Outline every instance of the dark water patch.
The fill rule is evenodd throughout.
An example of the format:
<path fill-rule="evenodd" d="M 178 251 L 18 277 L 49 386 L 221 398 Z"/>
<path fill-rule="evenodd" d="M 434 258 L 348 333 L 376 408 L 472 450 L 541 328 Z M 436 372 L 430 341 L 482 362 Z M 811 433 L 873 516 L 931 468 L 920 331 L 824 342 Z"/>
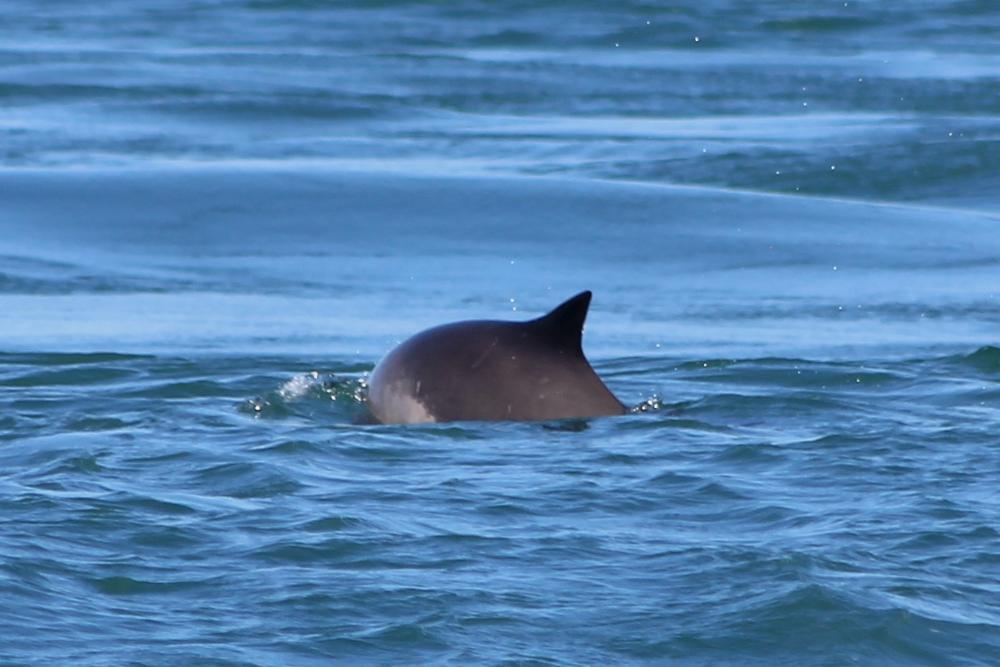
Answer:
<path fill-rule="evenodd" d="M 779 645 L 790 655 L 796 653 L 803 657 L 813 654 L 823 645 L 815 643 L 816 633 L 850 647 L 844 651 L 845 657 L 856 659 L 879 656 L 883 659 L 898 660 L 938 661 L 942 657 L 934 644 L 926 641 L 927 619 L 911 618 L 923 627 L 913 627 L 908 614 L 897 610 L 885 610 L 866 607 L 849 597 L 815 584 L 806 584 L 777 595 L 755 608 L 748 622 L 741 622 L 736 626 L 737 634 L 721 639 L 744 642 L 753 653 L 768 655 Z M 784 620 L 796 618 L 795 624 L 785 625 Z"/>
<path fill-rule="evenodd" d="M 525 516 L 529 516 L 536 515 L 536 512 L 521 504 L 509 502 L 496 502 L 480 505 L 476 510 L 484 516 L 504 517 Z"/>
<path fill-rule="evenodd" d="M 38 371 L 10 378 L 0 379 L 0 386 L 23 388 L 32 387 L 75 386 L 86 386 L 112 383 L 135 376 L 135 372 L 127 369 L 88 366 L 84 368 L 78 368 Z"/>
<path fill-rule="evenodd" d="M 749 497 L 734 488 L 718 482 L 709 482 L 701 485 L 695 489 L 696 497 L 701 497 L 707 500 L 743 500 Z"/>
<path fill-rule="evenodd" d="M 620 465 L 628 467 L 637 466 L 645 466 L 661 458 L 655 453 L 649 453 L 649 454 L 637 452 L 633 453 L 621 452 L 601 452 L 596 457 L 599 462 L 603 464 L 614 465 Z"/>
<path fill-rule="evenodd" d="M 762 21 L 760 26 L 766 30 L 773 30 L 777 32 L 790 32 L 798 34 L 804 32 L 830 32 L 853 31 L 879 25 L 882 21 L 876 21 L 866 16 L 811 15 L 807 16 L 792 17 Z"/>
<path fill-rule="evenodd" d="M 624 430 L 660 430 L 681 429 L 714 433 L 732 433 L 733 429 L 726 425 L 716 424 L 691 418 L 676 417 L 650 416 L 645 416 L 639 419 L 632 419 L 616 428 Z"/>
<path fill-rule="evenodd" d="M 310 521 L 301 526 L 302 530 L 309 532 L 316 532 L 320 533 L 344 531 L 345 530 L 361 530 L 375 527 L 367 520 L 358 517 L 350 516 L 330 516 L 323 518 Z"/>
<path fill-rule="evenodd" d="M 789 457 L 781 446 L 764 443 L 756 444 L 734 444 L 720 450 L 717 455 L 718 460 L 739 465 L 758 465 L 771 466 L 789 463 Z"/>
<path fill-rule="evenodd" d="M 862 309 L 856 309 L 848 314 L 862 319 L 870 317 L 886 320 L 896 319 L 911 322 L 925 320 L 959 320 L 970 318 L 991 322 L 1000 320 L 1000 314 L 994 301 L 976 300 L 963 303 L 940 304 L 936 303 L 888 303 L 868 304 Z M 934 263 L 934 267 L 946 270 L 955 269 L 988 267 L 998 262 L 995 257 L 978 257 L 970 255 L 963 258 L 946 260 Z M 923 261 L 921 268 L 931 268 Z"/>
<path fill-rule="evenodd" d="M 731 385 L 820 388 L 833 390 L 847 388 L 852 390 L 871 389 L 882 390 L 908 379 L 894 370 L 873 368 L 845 363 L 832 364 L 803 360 L 766 359 L 762 360 L 734 360 L 726 362 L 688 362 L 679 367 L 682 379 Z"/>
<path fill-rule="evenodd" d="M 178 581 L 153 581 L 137 579 L 127 576 L 119 575 L 92 579 L 88 581 L 98 593 L 111 596 L 154 595 L 166 595 L 176 593 L 182 593 L 194 589 L 205 589 L 210 586 L 215 578 L 211 578 L 204 580 Z"/>
<path fill-rule="evenodd" d="M 44 517 L 50 513 L 56 512 L 64 508 L 65 499 L 60 498 L 55 494 L 46 494 L 43 490 L 35 489 L 28 485 L 16 484 L 5 484 L 5 493 L 0 499 L 0 508 L 15 512 L 25 520 L 36 517 Z"/>
<path fill-rule="evenodd" d="M 397 558 L 387 558 L 373 557 L 357 558 L 346 561 L 340 566 L 344 569 L 363 572 L 370 571 L 412 571 L 417 572 L 426 571 L 447 572 L 461 569 L 475 565 L 475 562 L 463 557 L 445 558 L 415 558 L 410 555 L 401 555 Z"/>
<path fill-rule="evenodd" d="M 50 469 L 47 474 L 51 475 L 65 473 L 72 475 L 77 474 L 95 474 L 103 472 L 105 469 L 100 462 L 101 456 L 97 455 L 85 455 L 68 458 L 63 458 L 57 468 Z"/>
<path fill-rule="evenodd" d="M 887 443 L 898 442 L 898 438 L 893 437 L 892 433 L 875 431 L 868 433 L 856 433 L 844 430 L 825 433 L 817 437 L 791 443 L 787 446 L 800 450 L 821 451 L 825 449 L 841 449 L 848 450 L 852 449 L 872 451 L 878 449 Z"/>
<path fill-rule="evenodd" d="M 699 515 L 699 521 L 730 523 L 735 526 L 740 526 L 740 530 L 752 532 L 756 530 L 775 530 L 808 525 L 809 521 L 800 513 L 790 508 L 778 505 L 757 506 L 746 504 L 717 511 L 706 512 Z M 725 489 L 719 490 L 713 489 L 719 497 L 729 496 L 733 500 L 740 499 L 739 495 Z M 749 500 L 749 495 L 742 498 Z"/>
<path fill-rule="evenodd" d="M 991 543 L 995 543 L 1000 537 L 1000 533 L 993 526 L 982 525 L 962 532 L 958 535 L 962 538 L 975 542 L 983 541 Z"/>
<path fill-rule="evenodd" d="M 512 47 L 536 46 L 545 42 L 546 36 L 539 33 L 523 30 L 506 29 L 488 34 L 484 34 L 476 37 L 471 40 L 472 45 L 477 46 L 508 47 Z"/>
<path fill-rule="evenodd" d="M 950 533 L 940 532 L 926 532 L 906 538 L 894 548 L 904 552 L 913 552 L 925 554 L 936 552 L 947 552 L 962 541 L 958 537 Z"/>
<path fill-rule="evenodd" d="M 186 97 L 199 94 L 201 90 L 196 88 L 172 87 L 161 84 L 150 86 L 112 86 L 93 83 L 62 83 L 28 84 L 6 82 L 0 85 L 0 98 L 11 104 L 67 103 L 82 102 L 135 100 L 148 102 L 152 99 L 176 97 Z"/>
<path fill-rule="evenodd" d="M 33 433 L 29 436 L 20 435 L 0 449 L 0 456 L 10 461 L 9 474 L 33 478 L 44 479 L 45 471 L 52 467 L 56 469 L 64 465 L 74 466 L 73 461 L 79 460 L 82 466 L 81 471 L 91 467 L 101 458 L 107 456 L 109 442 L 102 433 L 79 433 L 51 432 L 43 435 L 37 435 Z M 87 463 L 91 458 L 95 459 L 91 463 Z"/>
<path fill-rule="evenodd" d="M 80 266 L 58 271 L 55 275 L 19 275 L 8 273 L 0 273 L 0 294 L 50 296 L 81 294 L 98 294 L 105 295 L 138 293 L 149 294 L 159 294 L 189 291 L 205 290 L 206 285 L 202 281 L 160 275 L 156 276 L 148 276 L 125 273 L 119 270 L 113 269 L 98 273 Z"/>
<path fill-rule="evenodd" d="M 123 396 L 133 398 L 160 399 L 167 400 L 212 397 L 230 397 L 238 394 L 238 390 L 234 389 L 219 381 L 201 379 L 178 382 L 150 383 L 138 391 L 125 392 Z"/>
<path fill-rule="evenodd" d="M 671 470 L 667 470 L 659 473 L 649 479 L 647 483 L 657 485 L 672 487 L 676 487 L 693 488 L 697 485 L 701 484 L 703 480 L 695 476 L 679 473 Z"/>
<path fill-rule="evenodd" d="M 111 417 L 79 417 L 68 421 L 63 428 L 72 431 L 113 431 L 130 427 L 136 424 L 127 420 Z"/>
<path fill-rule="evenodd" d="M 167 516 L 183 516 L 195 514 L 197 510 L 189 505 L 174 501 L 150 497 L 134 496 L 127 499 L 122 499 L 122 504 L 141 512 Z"/>
<path fill-rule="evenodd" d="M 270 453 L 283 458 L 290 456 L 301 456 L 308 457 L 324 452 L 325 448 L 322 444 L 307 440 L 284 440 L 278 442 L 262 444 L 252 447 L 250 451 Z"/>
<path fill-rule="evenodd" d="M 693 415 L 713 414 L 718 415 L 728 415 L 729 419 L 756 420 L 767 416 L 772 418 L 782 415 L 801 417 L 804 413 L 817 415 L 840 410 L 847 412 L 861 410 L 861 406 L 851 404 L 827 394 L 819 394 L 799 392 L 774 395 L 763 395 L 726 392 L 703 397 L 684 410 Z"/>
<path fill-rule="evenodd" d="M 404 437 L 394 442 L 390 440 L 380 440 L 366 444 L 354 443 L 347 445 L 338 445 L 335 451 L 346 459 L 360 461 L 368 461 L 374 464 L 381 463 L 403 462 L 414 460 L 420 460 L 430 456 L 430 452 L 414 450 Z"/>
<path fill-rule="evenodd" d="M 198 486 L 211 489 L 213 494 L 237 499 L 274 498 L 295 494 L 305 486 L 285 471 L 275 469 L 273 466 L 246 462 L 232 462 L 218 464 L 196 472 L 193 480 Z"/>
<path fill-rule="evenodd" d="M 258 559 L 274 564 L 305 566 L 318 562 L 330 564 L 342 564 L 348 559 L 362 554 L 371 553 L 374 545 L 367 544 L 356 540 L 330 538 L 317 543 L 286 543 L 270 545 L 264 548 L 255 550 L 251 555 L 254 559 Z"/>
<path fill-rule="evenodd" d="M 726 148 L 710 137 L 696 143 L 700 146 L 711 145 L 712 151 L 692 150 L 696 142 L 689 139 L 680 144 L 637 155 L 633 150 L 629 159 L 590 160 L 577 166 L 553 164 L 548 168 L 537 166 L 531 170 L 537 173 L 580 172 L 600 177 L 668 183 L 713 185 L 758 191 L 835 196 L 849 193 L 852 197 L 878 201 L 932 200 L 962 194 L 974 199 L 988 186 L 990 170 L 997 168 L 997 129 L 940 130 L 936 137 L 929 128 L 921 128 L 919 134 L 890 144 L 873 141 L 861 150 L 854 144 L 851 149 L 813 143 L 783 146 L 778 139 L 764 142 L 748 137 L 746 143 Z M 975 96 L 978 83 L 962 84 L 967 90 L 952 97 L 954 108 L 942 109 L 938 93 L 922 104 L 928 113 L 967 114 L 970 108 L 982 108 Z M 877 99 L 865 99 L 857 103 L 872 111 L 890 111 L 899 106 L 899 95 L 912 100 L 915 91 L 907 86 L 894 92 L 874 81 L 875 89 L 882 91 Z M 941 118 L 934 126 L 957 124 Z M 1000 108 L 999 99 L 991 105 L 994 110 Z M 671 157 L 661 157 L 666 150 Z"/>
<path fill-rule="evenodd" d="M 133 533 L 129 539 L 132 544 L 141 549 L 145 549 L 155 553 L 172 552 L 186 553 L 195 551 L 203 547 L 205 535 L 199 531 L 175 526 L 155 526 Z"/>
<path fill-rule="evenodd" d="M 359 103 L 354 105 L 345 104 L 339 96 L 329 96 L 325 94 L 301 95 L 293 96 L 286 95 L 277 99 L 253 97 L 228 97 L 187 101 L 172 99 L 150 106 L 152 111 L 184 116 L 193 116 L 215 122 L 254 122 L 278 125 L 292 120 L 309 122 L 328 121 L 369 121 L 399 113 L 394 110 L 385 109 L 386 104 L 373 102 L 371 106 Z"/>
<path fill-rule="evenodd" d="M 180 464 L 186 461 L 191 461 L 196 460 L 197 456 L 191 450 L 174 450 L 162 451 L 164 450 L 153 451 L 147 454 L 142 453 L 141 450 L 129 450 L 129 456 L 123 456 L 122 461 L 126 464 L 134 466 L 151 466 L 175 464 Z"/>
<path fill-rule="evenodd" d="M 464 626 L 475 626 L 486 625 L 490 626 L 497 625 L 510 625 L 518 623 L 518 619 L 512 616 L 507 616 L 495 614 L 487 614 L 475 614 L 459 618 L 458 623 Z"/>
<path fill-rule="evenodd" d="M 364 633 L 366 637 L 386 642 L 390 645 L 396 644 L 410 650 L 414 648 L 442 648 L 448 645 L 426 626 L 420 624 L 408 623 L 390 626 L 372 633 Z"/>
<path fill-rule="evenodd" d="M 702 360 L 687 361 L 679 363 L 675 366 L 674 370 L 683 371 L 699 371 L 703 369 L 712 369 L 727 368 L 741 362 L 739 360 L 731 359 L 706 359 Z M 785 360 L 769 360 L 761 360 L 762 363 L 774 362 L 781 363 Z"/>
<path fill-rule="evenodd" d="M 429 436 L 432 442 L 461 442 L 483 440 L 485 435 L 481 424 L 469 423 L 443 424 L 427 424 L 415 425 L 420 432 Z M 402 435 L 401 430 L 407 427 L 385 426 L 386 434 Z M 527 428 L 538 428 L 545 425 L 536 423 Z M 572 428 L 570 432 L 576 432 Z"/>
<path fill-rule="evenodd" d="M 155 359 L 155 356 L 104 352 L 84 353 L 0 353 L 0 365 L 39 366 L 69 366 L 126 362 L 146 361 Z"/>
<path fill-rule="evenodd" d="M 970 354 L 960 357 L 954 360 L 984 373 L 993 374 L 1000 372 L 1000 347 L 989 346 L 985 346 Z"/>

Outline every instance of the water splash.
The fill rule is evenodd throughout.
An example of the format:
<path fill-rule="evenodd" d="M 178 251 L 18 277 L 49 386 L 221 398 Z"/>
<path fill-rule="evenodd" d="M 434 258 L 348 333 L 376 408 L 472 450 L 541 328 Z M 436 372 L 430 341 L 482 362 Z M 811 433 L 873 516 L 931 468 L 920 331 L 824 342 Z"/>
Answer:
<path fill-rule="evenodd" d="M 658 412 L 662 410 L 666 407 L 662 400 L 658 395 L 654 394 L 628 410 L 629 413 L 634 414 L 653 412 Z"/>
<path fill-rule="evenodd" d="M 239 411 L 257 418 L 279 418 L 291 416 L 307 416 L 321 419 L 326 415 L 332 415 L 350 422 L 363 420 L 367 412 L 367 396 L 368 386 L 366 377 L 341 377 L 334 374 L 315 370 L 295 376 L 281 384 L 275 391 L 248 399 L 239 405 Z M 337 407 L 332 411 L 328 409 L 331 402 Z"/>

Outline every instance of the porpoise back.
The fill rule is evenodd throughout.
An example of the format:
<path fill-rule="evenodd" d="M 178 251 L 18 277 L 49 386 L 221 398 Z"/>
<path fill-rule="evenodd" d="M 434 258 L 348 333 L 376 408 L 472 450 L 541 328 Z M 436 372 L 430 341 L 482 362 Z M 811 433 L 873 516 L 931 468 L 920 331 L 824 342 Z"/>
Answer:
<path fill-rule="evenodd" d="M 403 342 L 380 361 L 369 378 L 369 403 L 375 418 L 382 423 L 409 423 L 469 420 L 547 420 L 624 414 L 625 408 L 597 376 L 582 352 L 582 331 L 592 295 L 587 290 L 566 301 L 541 318 L 520 322 L 484 320 L 457 322 L 428 329 Z"/>

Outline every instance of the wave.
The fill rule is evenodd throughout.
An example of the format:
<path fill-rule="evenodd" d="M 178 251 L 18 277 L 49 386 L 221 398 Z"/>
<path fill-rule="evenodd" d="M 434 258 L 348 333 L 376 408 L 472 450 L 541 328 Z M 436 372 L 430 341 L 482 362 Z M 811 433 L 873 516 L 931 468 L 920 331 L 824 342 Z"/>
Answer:
<path fill-rule="evenodd" d="M 1000 347 L 992 346 L 985 346 L 970 354 L 951 358 L 962 364 L 983 372 L 991 374 L 996 374 L 1000 373 Z"/>

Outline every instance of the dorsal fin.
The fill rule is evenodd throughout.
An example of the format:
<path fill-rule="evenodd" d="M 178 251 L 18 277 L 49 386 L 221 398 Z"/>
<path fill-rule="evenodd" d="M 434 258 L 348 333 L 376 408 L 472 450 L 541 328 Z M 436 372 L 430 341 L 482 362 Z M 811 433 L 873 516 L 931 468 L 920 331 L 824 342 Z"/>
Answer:
<path fill-rule="evenodd" d="M 570 298 L 545 315 L 532 321 L 536 328 L 553 342 L 570 350 L 582 354 L 582 331 L 592 297 L 592 293 L 588 289 Z"/>

